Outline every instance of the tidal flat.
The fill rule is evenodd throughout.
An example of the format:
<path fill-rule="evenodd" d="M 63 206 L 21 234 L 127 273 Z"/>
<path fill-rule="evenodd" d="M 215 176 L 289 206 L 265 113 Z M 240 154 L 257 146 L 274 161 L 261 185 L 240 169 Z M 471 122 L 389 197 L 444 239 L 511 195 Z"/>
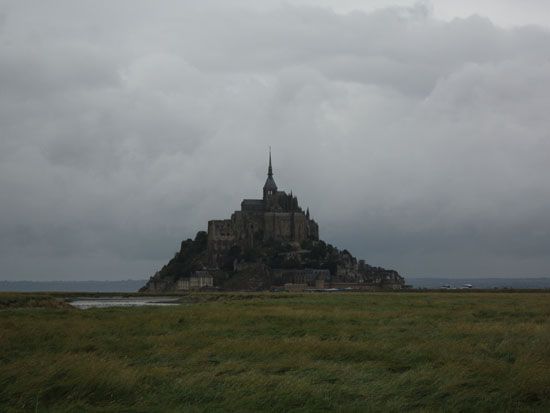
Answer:
<path fill-rule="evenodd" d="M 550 411 L 550 294 L 542 292 L 434 292 L 410 293 L 199 293 L 178 297 L 182 305 L 77 309 L 70 306 L 62 294 L 34 294 L 0 293 L 0 412 L 97 412 L 328 411 Z"/>

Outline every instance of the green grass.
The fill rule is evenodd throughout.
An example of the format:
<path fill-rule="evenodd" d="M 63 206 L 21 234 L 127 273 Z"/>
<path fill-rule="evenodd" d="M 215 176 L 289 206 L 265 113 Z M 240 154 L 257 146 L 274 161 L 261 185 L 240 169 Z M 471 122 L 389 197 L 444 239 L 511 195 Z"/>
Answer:
<path fill-rule="evenodd" d="M 0 411 L 78 412 L 253 411 L 545 411 L 550 411 L 550 293 L 415 293 L 267 294 L 197 294 L 184 297 L 182 306 L 78 310 L 48 303 L 59 297 L 51 294 L 31 295 L 34 304 L 29 306 L 24 294 L 0 294 L 0 383 Z M 16 298 L 21 305 L 1 305 Z"/>

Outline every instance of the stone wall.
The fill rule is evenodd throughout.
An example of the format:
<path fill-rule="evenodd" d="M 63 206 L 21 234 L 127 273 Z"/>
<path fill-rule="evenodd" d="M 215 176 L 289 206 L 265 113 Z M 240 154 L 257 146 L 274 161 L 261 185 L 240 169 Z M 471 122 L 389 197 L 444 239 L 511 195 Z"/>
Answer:
<path fill-rule="evenodd" d="M 295 284 L 304 284 L 313 287 L 318 287 L 322 281 L 322 285 L 330 280 L 330 271 L 325 269 L 315 269 L 308 268 L 304 269 L 272 269 L 271 271 L 272 285 L 283 285 L 288 283 Z"/>
<path fill-rule="evenodd" d="M 231 220 L 212 220 L 208 222 L 208 239 L 207 243 L 208 247 L 208 260 L 210 264 L 217 263 L 218 259 L 232 247 L 236 243 Z"/>
<path fill-rule="evenodd" d="M 235 211 L 231 217 L 233 231 L 236 242 L 243 248 L 253 248 L 257 242 L 263 240 L 257 235 L 263 233 L 263 213 L 251 212 Z"/>
<path fill-rule="evenodd" d="M 213 276 L 207 271 L 196 271 L 192 276 L 179 279 L 176 284 L 176 290 L 187 290 L 200 289 L 206 287 L 213 287 Z"/>
<path fill-rule="evenodd" d="M 265 241 L 272 239 L 280 241 L 295 242 L 299 243 L 308 238 L 309 233 L 308 228 L 308 220 L 303 212 L 266 212 L 264 215 L 264 226 L 263 237 Z"/>

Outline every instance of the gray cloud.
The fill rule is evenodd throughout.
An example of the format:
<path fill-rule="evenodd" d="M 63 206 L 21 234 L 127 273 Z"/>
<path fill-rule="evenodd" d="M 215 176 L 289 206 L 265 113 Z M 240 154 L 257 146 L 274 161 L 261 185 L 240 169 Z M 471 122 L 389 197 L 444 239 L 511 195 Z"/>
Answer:
<path fill-rule="evenodd" d="M 258 195 L 264 179 L 267 145 L 273 145 L 276 179 L 280 187 L 293 190 L 319 221 L 323 238 L 375 264 L 396 268 L 406 275 L 548 275 L 550 184 L 548 180 L 550 81 L 550 34 L 546 28 L 531 26 L 499 27 L 488 17 L 474 16 L 446 21 L 433 16 L 441 3 L 339 13 L 328 8 L 270 3 L 262 8 L 244 0 L 232 8 L 211 0 L 198 6 L 172 2 L 116 2 L 0 2 L 0 260 L 3 279 L 120 278 L 148 276 L 176 251 L 181 239 L 193 236 L 210 218 L 227 217 L 243 198 Z"/>

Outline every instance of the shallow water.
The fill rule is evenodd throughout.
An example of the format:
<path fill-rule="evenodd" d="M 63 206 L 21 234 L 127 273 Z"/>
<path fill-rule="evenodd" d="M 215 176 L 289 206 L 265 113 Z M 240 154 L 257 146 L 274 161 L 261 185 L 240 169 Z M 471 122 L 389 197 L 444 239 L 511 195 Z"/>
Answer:
<path fill-rule="evenodd" d="M 169 306 L 178 305 L 178 298 L 168 297 L 113 297 L 91 298 L 86 297 L 84 298 L 80 298 L 70 301 L 69 304 L 80 309 L 98 308 L 119 307 L 150 306 Z"/>

